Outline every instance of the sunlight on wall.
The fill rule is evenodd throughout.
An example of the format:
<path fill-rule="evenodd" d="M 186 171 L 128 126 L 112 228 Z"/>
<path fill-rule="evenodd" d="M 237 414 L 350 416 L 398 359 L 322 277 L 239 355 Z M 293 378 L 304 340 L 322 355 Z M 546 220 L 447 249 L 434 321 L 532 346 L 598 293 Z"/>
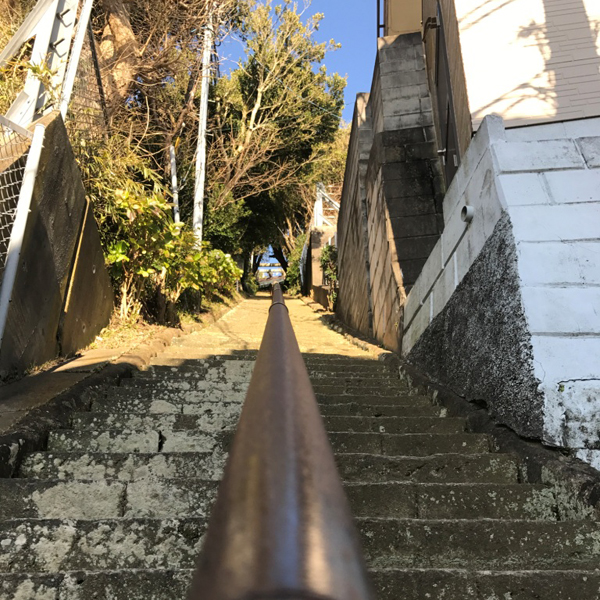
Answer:
<path fill-rule="evenodd" d="M 474 130 L 478 127 L 484 116 L 493 113 L 500 114 L 504 119 L 507 127 L 543 121 L 559 121 L 600 115 L 600 2 L 596 0 L 486 0 L 455 0 L 460 32 L 469 100 Z"/>
<path fill-rule="evenodd" d="M 421 0 L 386 0 L 385 5 L 385 34 L 386 36 L 410 33 L 420 31 L 421 27 Z"/>

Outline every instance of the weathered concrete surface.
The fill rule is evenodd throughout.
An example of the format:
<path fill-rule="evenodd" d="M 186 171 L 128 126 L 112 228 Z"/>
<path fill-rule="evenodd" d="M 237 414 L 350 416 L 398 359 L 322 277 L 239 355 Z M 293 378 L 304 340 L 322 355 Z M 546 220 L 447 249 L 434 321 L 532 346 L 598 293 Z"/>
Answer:
<path fill-rule="evenodd" d="M 86 377 L 86 373 L 41 373 L 18 382 L 0 387 L 0 434 L 6 432 L 16 424 L 32 409 L 42 406 L 55 397 Z"/>
<path fill-rule="evenodd" d="M 77 248 L 74 255 L 74 261 L 60 321 L 58 335 L 61 356 L 70 356 L 91 343 L 109 321 L 112 313 L 114 299 L 111 282 L 105 266 L 104 253 L 100 243 L 100 238 L 90 202 L 86 200 L 86 210 Z"/>
<path fill-rule="evenodd" d="M 60 115 L 55 113 L 47 118 L 47 127 L 27 225 L 5 331 L 0 350 L 0 376 L 15 373 L 19 373 L 57 357 L 60 353 L 62 334 L 66 333 L 65 344 L 69 352 L 86 345 L 107 324 L 112 308 L 112 293 L 99 248 L 98 234 L 94 222 L 85 219 L 87 203 L 80 173 L 70 146 L 68 136 Z M 61 320 L 70 287 L 73 294 L 65 330 L 61 329 Z M 80 266 L 73 275 L 74 259 L 78 252 L 89 264 Z"/>
<path fill-rule="evenodd" d="M 596 569 L 600 555 L 600 524 L 592 522 L 572 522 L 485 520 L 472 519 L 458 520 L 387 520 L 359 518 L 359 523 L 369 564 L 376 568 L 463 568 L 500 571 L 511 570 L 547 569 L 551 570 Z"/>
<path fill-rule="evenodd" d="M 184 597 L 225 462 L 226 452 L 252 370 L 252 362 L 266 318 L 268 303 L 261 297 L 247 301 L 207 331 L 182 338 L 146 371 L 115 385 L 94 385 L 77 406 L 79 410 L 50 434 L 48 451 L 31 453 L 23 462 L 17 478 L 0 480 L 0 598 L 77 600 L 90 597 L 167 600 Z M 598 579 L 595 567 L 600 556 L 600 526 L 556 485 L 529 485 L 522 461 L 512 454 L 497 454 L 491 435 L 471 433 L 472 419 L 454 415 L 428 388 L 421 387 L 391 360 L 381 362 L 352 344 L 324 326 L 319 316 L 297 300 L 288 304 L 318 397 L 375 580 L 378 597 L 423 600 L 428 594 L 448 600 L 505 600 L 508 593 L 521 600 L 533 600 L 544 570 L 549 573 L 547 600 L 557 600 L 569 584 L 586 594 Z"/>
<path fill-rule="evenodd" d="M 435 139 L 431 99 L 427 85 L 422 41 L 419 33 L 379 39 L 371 93 L 357 98 L 338 226 L 339 254 L 339 290 L 337 311 L 343 320 L 364 334 L 372 335 L 389 349 L 400 350 L 402 343 L 402 308 L 406 295 L 415 282 L 443 228 L 441 205 L 444 185 Z"/>
<path fill-rule="evenodd" d="M 534 372 L 534 359 L 531 347 L 531 336 L 523 309 L 517 263 L 517 251 L 509 218 L 506 214 L 499 222 L 480 254 L 444 308 L 418 340 L 408 356 L 409 360 L 437 380 L 445 383 L 457 393 L 470 399 L 486 402 L 491 415 L 523 436 L 538 439 L 542 438 L 544 398 L 538 388 L 539 384 Z M 486 307 L 485 310 L 473 310 L 474 307 Z"/>

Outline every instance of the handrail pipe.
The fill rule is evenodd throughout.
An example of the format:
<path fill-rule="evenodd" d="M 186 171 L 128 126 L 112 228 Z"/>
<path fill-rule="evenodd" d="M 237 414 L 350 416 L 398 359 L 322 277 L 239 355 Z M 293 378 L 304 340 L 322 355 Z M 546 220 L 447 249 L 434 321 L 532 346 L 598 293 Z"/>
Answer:
<path fill-rule="evenodd" d="M 188 598 L 192 600 L 370 600 L 372 596 L 357 534 L 308 374 L 295 337 L 280 286 L 276 284 L 268 320 L 242 412 Z"/>

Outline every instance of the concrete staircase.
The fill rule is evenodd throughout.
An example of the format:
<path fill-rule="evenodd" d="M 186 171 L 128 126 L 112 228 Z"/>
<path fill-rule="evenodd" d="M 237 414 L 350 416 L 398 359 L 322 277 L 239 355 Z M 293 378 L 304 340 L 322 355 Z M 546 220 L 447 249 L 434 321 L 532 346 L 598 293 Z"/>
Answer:
<path fill-rule="evenodd" d="M 167 600 L 184 598 L 249 380 L 256 351 L 250 346 L 224 356 L 218 342 L 210 346 L 191 335 L 146 371 L 115 386 L 88 390 L 89 411 L 74 414 L 71 429 L 50 432 L 47 450 L 27 456 L 17 479 L 0 480 L 0 598 L 24 600 L 142 599 Z M 524 483 L 519 458 L 495 452 L 491 438 L 467 432 L 462 418 L 451 418 L 429 398 L 415 395 L 390 365 L 343 351 L 337 354 L 305 354 L 306 362 L 363 540 L 364 549 L 379 599 L 510 600 L 578 600 L 600 598 L 600 526 L 595 521 L 573 518 L 569 507 L 560 505 L 552 488 Z"/>

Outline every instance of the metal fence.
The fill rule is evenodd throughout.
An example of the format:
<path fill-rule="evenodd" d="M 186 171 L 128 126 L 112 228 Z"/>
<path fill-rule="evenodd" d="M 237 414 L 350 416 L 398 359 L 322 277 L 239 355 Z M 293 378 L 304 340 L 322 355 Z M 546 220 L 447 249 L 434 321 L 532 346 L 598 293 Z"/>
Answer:
<path fill-rule="evenodd" d="M 81 52 L 79 56 L 71 93 L 65 117 L 65 121 L 72 146 L 78 161 L 89 159 L 106 140 L 108 133 L 108 119 L 103 85 L 94 36 L 90 23 L 88 22 Z M 73 60 L 77 59 L 74 54 Z"/>
<path fill-rule="evenodd" d="M 79 7 L 74 37 L 70 47 L 69 61 L 62 84 L 60 108 L 66 123 L 72 145 L 76 156 L 79 161 L 88 159 L 98 146 L 105 142 L 108 130 L 106 107 L 100 70 L 90 18 L 93 0 L 86 0 Z M 0 284 L 4 266 L 27 156 L 27 151 L 32 135 L 28 130 L 0 116 Z M 32 12 L 26 20 L 31 18 Z"/>
<path fill-rule="evenodd" d="M 32 81 L 31 73 L 25 80 L 25 87 L 7 113 L 8 117 L 0 116 L 0 342 L 12 291 L 16 262 L 25 228 L 29 206 L 44 136 L 44 128 L 40 127 L 36 138 L 30 131 L 33 122 L 51 110 L 59 109 L 65 121 L 73 149 L 80 164 L 94 155 L 99 145 L 105 142 L 108 132 L 106 106 L 94 37 L 90 22 L 90 17 L 94 0 L 66 0 L 67 9 L 57 14 L 55 3 L 50 0 L 39 0 L 17 32 L 2 51 L 0 63 L 4 64 L 35 35 L 34 54 L 39 64 L 58 60 L 57 77 L 52 83 L 53 95 L 60 98 L 60 104 L 48 107 L 42 100 L 48 93 L 40 82 Z M 68 42 L 70 53 L 58 55 L 57 47 L 61 47 L 64 42 Z M 77 9 L 77 19 L 68 18 Z M 29 150 L 34 139 L 35 153 Z M 34 155 L 36 160 L 27 160 Z"/>
<path fill-rule="evenodd" d="M 14 221 L 22 182 L 27 158 L 27 153 L 31 140 L 32 135 L 26 130 L 17 130 L 5 119 L 1 117 L 0 122 L 0 286 L 7 256 L 12 228 Z"/>

